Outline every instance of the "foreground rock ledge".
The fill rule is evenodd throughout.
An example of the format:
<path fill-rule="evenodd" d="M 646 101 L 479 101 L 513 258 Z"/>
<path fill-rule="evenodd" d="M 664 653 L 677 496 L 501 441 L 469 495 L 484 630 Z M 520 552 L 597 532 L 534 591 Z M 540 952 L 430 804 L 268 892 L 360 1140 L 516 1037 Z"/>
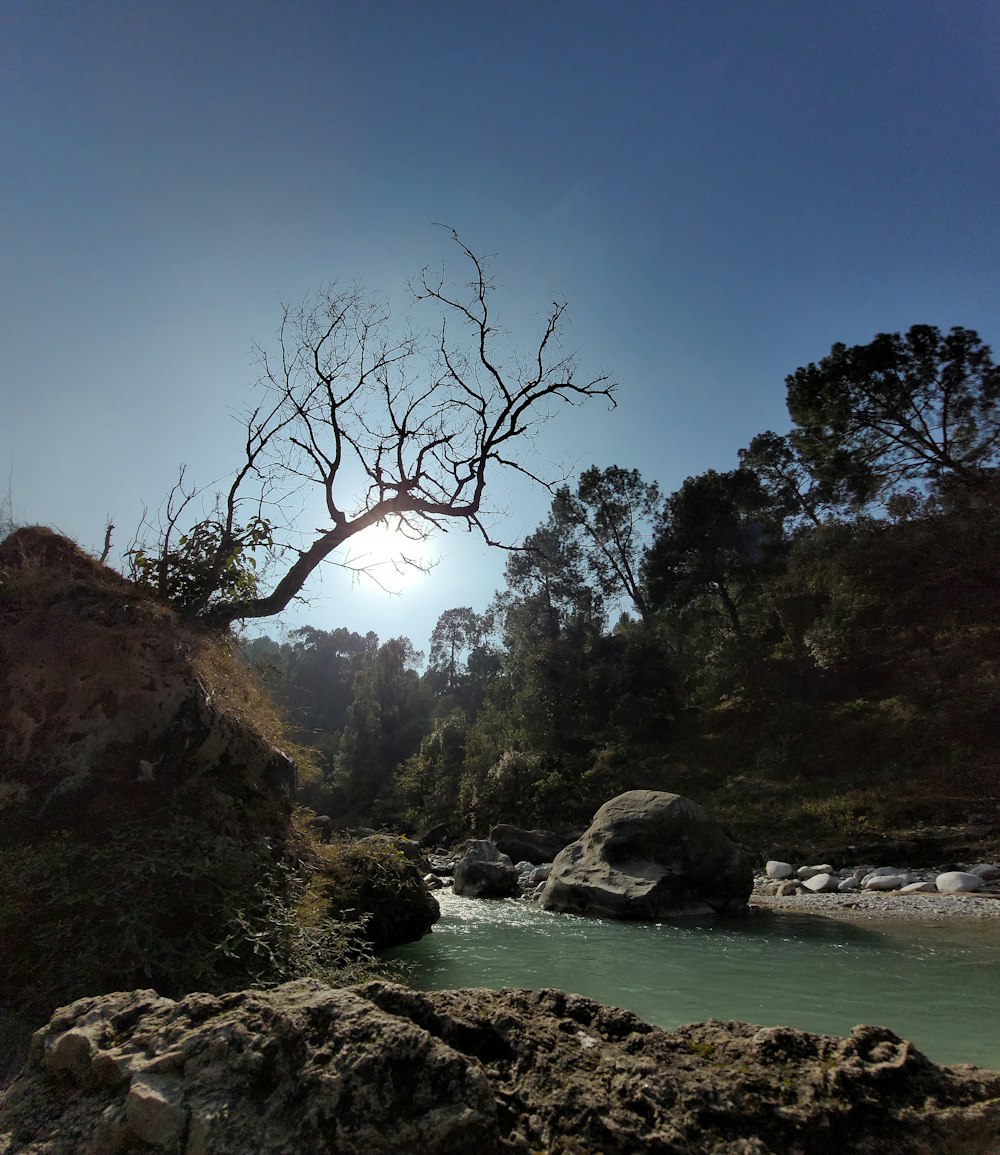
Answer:
<path fill-rule="evenodd" d="M 716 1020 L 665 1033 L 624 1012 L 558 991 L 454 991 L 422 993 L 381 981 L 339 990 L 308 979 L 268 991 L 188 996 L 176 1002 L 144 990 L 83 999 L 59 1010 L 35 1036 L 27 1065 L 0 1105 L 0 1150 L 3 1154 L 165 1152 L 175 1155 L 319 1155 L 323 1153 L 613 1152 L 830 1153 L 996 1153 L 1000 1136 L 1000 1074 L 959 1067 L 942 1069 L 886 1029 L 859 1026 L 846 1039 Z"/>

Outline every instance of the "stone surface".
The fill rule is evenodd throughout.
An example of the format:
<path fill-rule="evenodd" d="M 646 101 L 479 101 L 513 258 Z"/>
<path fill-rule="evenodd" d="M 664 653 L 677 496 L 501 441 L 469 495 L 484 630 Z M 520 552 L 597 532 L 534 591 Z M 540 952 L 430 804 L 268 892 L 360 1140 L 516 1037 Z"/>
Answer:
<path fill-rule="evenodd" d="M 706 1022 L 669 1033 L 647 1025 L 631 1014 L 557 991 L 414 991 L 385 982 L 338 990 L 307 980 L 272 990 L 166 1000 L 144 990 L 83 1000 L 57 1011 L 35 1039 L 28 1065 L 0 1104 L 0 1154 L 45 1155 L 153 1151 L 174 1155 L 385 1155 L 412 1152 L 422 1155 L 526 1155 L 530 1152 L 634 1154 L 808 1155 L 995 1155 L 1000 1123 L 1000 1075 L 971 1068 L 940 1068 L 885 1028 L 862 1026 L 845 1039 L 735 1022 Z"/>
<path fill-rule="evenodd" d="M 410 861 L 419 864 L 423 863 L 425 859 L 423 848 L 419 842 L 403 836 L 378 832 L 360 840 L 364 842 L 372 842 L 376 844 L 386 844 L 390 845 Z"/>
<path fill-rule="evenodd" d="M 949 871 L 938 875 L 935 881 L 936 888 L 940 892 L 946 894 L 973 893 L 982 889 L 983 880 L 978 874 L 960 871 Z"/>
<path fill-rule="evenodd" d="M 544 830 L 527 830 L 508 824 L 497 824 L 490 830 L 489 838 L 501 852 L 509 856 L 514 863 L 524 859 L 534 864 L 551 863 L 556 856 L 571 840 L 558 833 Z"/>
<path fill-rule="evenodd" d="M 500 852 L 490 840 L 473 840 L 456 866 L 454 873 L 453 890 L 455 894 L 467 897 L 509 897 L 517 893 L 518 873 L 509 856 Z"/>
<path fill-rule="evenodd" d="M 794 876 L 795 872 L 795 867 L 791 864 L 786 862 L 775 860 L 768 860 L 765 866 L 765 872 L 768 878 L 779 881 L 788 879 Z"/>
<path fill-rule="evenodd" d="M 444 823 L 440 823 L 429 828 L 418 835 L 417 840 L 424 849 L 446 845 L 451 839 L 450 831 L 448 825 Z"/>
<path fill-rule="evenodd" d="M 869 874 L 862 882 L 862 890 L 887 891 L 899 890 L 911 881 L 911 874 L 904 872 L 899 873 Z"/>
<path fill-rule="evenodd" d="M 805 890 L 816 893 L 828 892 L 837 890 L 840 880 L 838 876 L 825 872 L 809 876 L 801 882 Z"/>
<path fill-rule="evenodd" d="M 777 897 L 788 897 L 796 895 L 802 892 L 803 886 L 801 882 L 796 879 L 791 879 L 780 882 L 775 893 Z"/>
<path fill-rule="evenodd" d="M 679 795 L 656 791 L 629 791 L 602 805 L 582 838 L 557 854 L 539 902 L 546 909 L 586 915 L 631 919 L 661 919 L 718 913 L 733 914 L 744 911 L 754 882 L 750 861 L 743 849 L 727 837 L 720 826 L 695 803 Z"/>
<path fill-rule="evenodd" d="M 382 879 L 376 865 L 361 887 L 356 900 L 364 923 L 363 938 L 376 951 L 418 940 L 430 932 L 441 913 L 437 899 L 430 892 L 415 864 L 405 860 L 400 869 Z M 346 914 L 335 907 L 330 912 L 348 922 L 357 916 L 353 913 Z"/>
<path fill-rule="evenodd" d="M 834 867 L 829 864 L 819 864 L 815 865 L 808 865 L 799 867 L 795 874 L 800 880 L 805 881 L 812 877 L 824 874 L 828 875 L 833 873 Z"/>

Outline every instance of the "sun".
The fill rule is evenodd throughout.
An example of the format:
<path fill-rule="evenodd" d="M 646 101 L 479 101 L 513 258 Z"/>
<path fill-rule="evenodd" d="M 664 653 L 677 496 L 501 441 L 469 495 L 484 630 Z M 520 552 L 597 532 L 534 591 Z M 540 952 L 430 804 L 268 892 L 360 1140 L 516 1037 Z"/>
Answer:
<path fill-rule="evenodd" d="M 396 592 L 415 583 L 433 564 L 428 539 L 414 537 L 396 518 L 389 518 L 361 532 L 351 539 L 347 565 L 389 591 Z"/>

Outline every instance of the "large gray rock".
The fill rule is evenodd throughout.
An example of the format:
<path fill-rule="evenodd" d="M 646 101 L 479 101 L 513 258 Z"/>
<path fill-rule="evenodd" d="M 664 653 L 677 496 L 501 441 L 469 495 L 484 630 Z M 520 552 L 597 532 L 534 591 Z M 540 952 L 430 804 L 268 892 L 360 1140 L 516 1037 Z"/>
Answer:
<path fill-rule="evenodd" d="M 973 893 L 983 888 L 983 878 L 976 874 L 960 871 L 949 871 L 937 875 L 935 882 L 937 891 L 946 894 Z"/>
<path fill-rule="evenodd" d="M 819 873 L 802 880 L 802 884 L 805 890 L 815 893 L 820 893 L 831 892 L 837 890 L 840 880 L 836 875 L 829 873 Z"/>
<path fill-rule="evenodd" d="M 508 855 L 501 853 L 490 840 L 474 840 L 455 867 L 453 883 L 453 894 L 469 897 L 507 897 L 515 895 L 518 889 L 518 872 Z"/>
<path fill-rule="evenodd" d="M 564 849 L 556 858 L 539 902 L 544 909 L 602 917 L 653 920 L 717 913 L 730 914 L 744 910 L 754 883 L 750 859 L 695 802 L 667 791 L 628 791 L 601 806 L 583 837 Z"/>
<path fill-rule="evenodd" d="M 497 824 L 490 830 L 489 840 L 494 843 L 501 852 L 508 855 L 514 863 L 526 859 L 533 864 L 550 863 L 556 856 L 572 839 L 552 831 L 540 830 L 526 830 L 510 824 Z"/>
<path fill-rule="evenodd" d="M 738 1155 L 885 1153 L 913 1155 L 995 1155 L 1000 1123 L 1000 1075 L 972 1068 L 939 1068 L 887 1029 L 861 1025 L 846 1039 L 736 1022 L 707 1022 L 664 1032 L 625 1012 L 556 990 L 416 992 L 387 982 L 334 990 L 310 979 L 265 991 L 191 995 L 175 1002 L 145 990 L 84 999 L 60 1009 L 34 1038 L 29 1062 L 0 1105 L 0 1155 L 248 1155 L 396 1155 L 403 1151 L 427 1155 L 525 1155 L 537 1151 Z"/>

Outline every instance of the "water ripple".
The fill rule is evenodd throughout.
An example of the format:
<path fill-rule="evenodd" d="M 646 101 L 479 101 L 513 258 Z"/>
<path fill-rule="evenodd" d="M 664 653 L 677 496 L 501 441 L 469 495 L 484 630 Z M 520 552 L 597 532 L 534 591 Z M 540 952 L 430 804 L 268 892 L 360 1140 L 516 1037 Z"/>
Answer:
<path fill-rule="evenodd" d="M 415 965 L 414 985 L 424 989 L 460 987 L 557 987 L 630 1009 L 649 1021 L 667 1028 L 712 1017 L 843 1034 L 862 1021 L 884 1025 L 908 1038 L 938 1062 L 970 1062 L 1000 1068 L 1000 1004 L 995 995 L 1000 942 L 996 927 L 962 924 L 860 924 L 781 914 L 738 922 L 627 923 L 546 912 L 519 900 L 471 900 L 440 891 L 441 920 L 424 940 L 391 953 Z"/>

